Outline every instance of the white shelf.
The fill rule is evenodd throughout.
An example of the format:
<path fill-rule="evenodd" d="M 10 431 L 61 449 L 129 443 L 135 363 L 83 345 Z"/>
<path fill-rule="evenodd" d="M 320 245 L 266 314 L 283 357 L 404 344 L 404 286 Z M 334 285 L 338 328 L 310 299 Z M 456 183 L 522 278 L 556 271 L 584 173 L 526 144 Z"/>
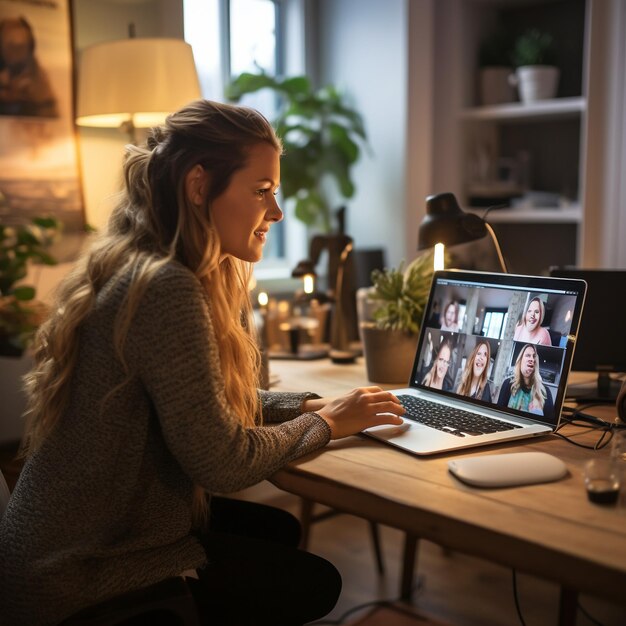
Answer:
<path fill-rule="evenodd" d="M 570 97 L 539 101 L 529 104 L 524 104 L 519 102 L 499 105 L 470 108 L 462 110 L 459 115 L 461 120 L 474 121 L 521 121 L 537 119 L 565 119 L 578 116 L 586 110 L 586 102 L 584 97 Z"/>
<path fill-rule="evenodd" d="M 567 224 L 565 223 L 577 224 L 582 223 L 582 210 L 580 206 L 576 205 L 568 208 L 545 208 L 537 207 L 530 209 L 519 209 L 513 208 L 490 211 L 486 217 L 486 221 L 493 224 L 498 223 L 516 223 Z M 477 208 L 472 209 L 466 209 L 467 212 L 472 213 L 482 217 L 486 209 Z"/>

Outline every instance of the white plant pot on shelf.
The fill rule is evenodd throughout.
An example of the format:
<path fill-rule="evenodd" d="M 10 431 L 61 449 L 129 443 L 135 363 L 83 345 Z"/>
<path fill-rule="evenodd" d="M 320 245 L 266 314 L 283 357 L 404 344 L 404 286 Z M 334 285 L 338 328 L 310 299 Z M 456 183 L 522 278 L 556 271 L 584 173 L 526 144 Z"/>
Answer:
<path fill-rule="evenodd" d="M 511 74 L 510 79 L 511 84 L 518 87 L 520 99 L 523 103 L 530 103 L 541 100 L 551 99 L 556 97 L 560 72 L 557 67 L 551 66 L 533 65 L 535 66 L 524 66 L 517 68 L 515 74 Z"/>

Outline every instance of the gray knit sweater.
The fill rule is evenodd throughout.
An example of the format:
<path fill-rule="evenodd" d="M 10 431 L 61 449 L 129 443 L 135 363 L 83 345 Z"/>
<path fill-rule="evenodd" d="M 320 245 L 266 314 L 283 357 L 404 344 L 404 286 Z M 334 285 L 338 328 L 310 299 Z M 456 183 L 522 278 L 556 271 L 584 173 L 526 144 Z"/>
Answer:
<path fill-rule="evenodd" d="M 70 406 L 43 446 L 26 463 L 0 524 L 0 624 L 54 624 L 80 609 L 107 598 L 204 565 L 208 557 L 192 534 L 191 508 L 193 484 L 200 484 L 209 492 L 229 493 L 266 479 L 288 461 L 324 446 L 330 439 L 330 428 L 317 414 L 298 414 L 302 402 L 309 394 L 262 394 L 265 421 L 279 424 L 249 429 L 242 427 L 226 403 L 218 353 L 207 298 L 193 273 L 173 262 L 161 270 L 144 294 L 126 340 L 126 356 L 134 376 L 101 407 L 102 399 L 126 378 L 112 346 L 114 320 L 128 289 L 129 275 L 113 280 L 100 292 L 95 308 L 81 330 L 77 365 L 73 376 Z"/>

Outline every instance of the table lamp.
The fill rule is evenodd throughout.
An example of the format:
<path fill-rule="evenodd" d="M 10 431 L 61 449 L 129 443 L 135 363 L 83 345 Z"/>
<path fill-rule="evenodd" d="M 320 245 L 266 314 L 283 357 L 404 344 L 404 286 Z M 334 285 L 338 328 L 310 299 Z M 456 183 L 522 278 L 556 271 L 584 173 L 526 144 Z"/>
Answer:
<path fill-rule="evenodd" d="M 76 125 L 91 127 L 117 127 L 128 132 L 131 142 L 136 143 L 135 128 L 155 126 L 162 123 L 167 115 L 191 101 L 201 97 L 200 88 L 191 47 L 182 40 L 163 38 L 135 38 L 131 24 L 129 39 L 112 41 L 95 44 L 84 49 L 81 56 L 78 83 L 77 110 Z"/>
<path fill-rule="evenodd" d="M 503 272 L 508 273 L 507 267 L 496 236 L 492 228 L 484 219 L 477 215 L 464 212 L 460 207 L 453 193 L 447 192 L 426 197 L 426 214 L 418 229 L 418 251 L 435 247 L 435 269 L 443 269 L 444 246 L 450 246 L 470 242 L 481 238 L 487 235 L 491 237 Z"/>

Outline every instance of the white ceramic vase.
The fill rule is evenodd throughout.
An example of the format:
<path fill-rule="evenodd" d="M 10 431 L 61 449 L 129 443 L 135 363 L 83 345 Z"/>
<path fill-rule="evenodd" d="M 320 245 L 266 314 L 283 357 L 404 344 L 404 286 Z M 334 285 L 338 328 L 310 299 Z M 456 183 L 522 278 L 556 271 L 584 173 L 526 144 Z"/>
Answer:
<path fill-rule="evenodd" d="M 519 91 L 520 99 L 523 103 L 530 103 L 542 100 L 551 99 L 556 97 L 560 72 L 558 68 L 553 66 L 548 66 L 537 65 L 533 66 L 524 66 L 517 68 L 516 73 L 511 75 L 511 83 L 517 86 Z"/>

